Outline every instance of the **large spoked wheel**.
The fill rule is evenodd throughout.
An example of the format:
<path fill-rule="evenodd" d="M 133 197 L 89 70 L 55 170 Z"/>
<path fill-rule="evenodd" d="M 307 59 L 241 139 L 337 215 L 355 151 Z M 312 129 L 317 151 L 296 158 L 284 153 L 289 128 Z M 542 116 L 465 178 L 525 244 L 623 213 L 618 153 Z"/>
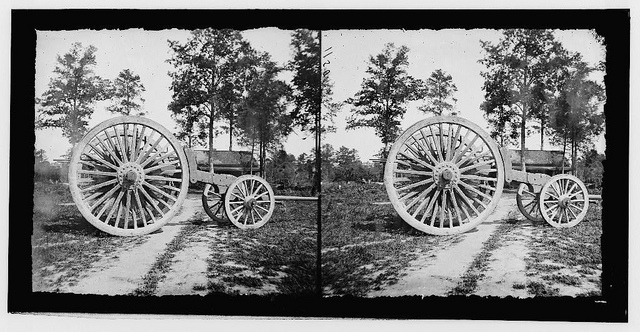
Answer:
<path fill-rule="evenodd" d="M 69 168 L 69 187 L 75 203 L 86 220 L 99 229 L 113 235 L 126 236 L 143 235 L 159 229 L 173 217 L 182 204 L 188 191 L 189 175 L 186 157 L 182 148 L 174 136 L 159 124 L 146 118 L 125 116 L 112 119 L 103 122 L 88 132 L 75 147 Z"/>
<path fill-rule="evenodd" d="M 219 186 L 215 185 L 207 184 L 204 189 L 202 196 L 202 201 L 203 207 L 208 216 L 213 220 L 217 222 L 228 222 L 229 220 L 226 215 L 224 205 L 224 198 L 225 192 L 221 192 Z"/>
<path fill-rule="evenodd" d="M 530 221 L 541 222 L 544 220 L 540 212 L 539 201 L 539 193 L 535 193 L 532 185 L 523 183 L 521 183 L 518 188 L 516 196 L 516 200 L 519 211 Z"/>
<path fill-rule="evenodd" d="M 384 181 L 390 201 L 402 219 L 415 228 L 429 234 L 440 235 L 464 232 L 475 227 L 492 213 L 500 198 L 504 183 L 504 169 L 502 157 L 495 143 L 480 127 L 465 119 L 453 116 L 446 117 L 433 117 L 418 122 L 405 131 L 392 146 L 385 166 Z"/>
<path fill-rule="evenodd" d="M 254 229 L 262 226 L 270 219 L 275 207 L 275 198 L 271 187 L 265 180 L 258 176 L 252 175 L 244 175 L 237 178 L 230 186 L 224 196 L 225 210 L 228 218 L 233 224 L 242 229 Z"/>
<path fill-rule="evenodd" d="M 540 195 L 539 207 L 543 218 L 551 225 L 558 228 L 563 227 L 571 227 L 577 225 L 585 216 L 587 212 L 589 201 L 589 197 L 587 189 L 583 182 L 576 177 L 568 174 L 560 174 L 552 177 L 548 182 L 543 185 Z"/>

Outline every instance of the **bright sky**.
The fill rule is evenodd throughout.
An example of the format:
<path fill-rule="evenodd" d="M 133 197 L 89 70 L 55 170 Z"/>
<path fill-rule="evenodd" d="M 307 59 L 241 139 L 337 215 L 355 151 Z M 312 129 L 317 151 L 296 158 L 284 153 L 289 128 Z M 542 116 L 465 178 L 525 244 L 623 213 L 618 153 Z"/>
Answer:
<path fill-rule="evenodd" d="M 161 124 L 174 133 L 176 126 L 167 107 L 171 100 L 170 84 L 171 80 L 167 73 L 174 68 L 165 61 L 171 56 L 167 40 L 176 40 L 184 42 L 189 38 L 190 32 L 183 30 L 146 31 L 139 29 L 130 30 L 113 30 L 37 31 L 35 93 L 39 98 L 46 89 L 56 64 L 56 55 L 62 55 L 68 52 L 74 42 L 81 42 L 84 46 L 93 45 L 97 48 L 95 73 L 103 78 L 114 79 L 120 71 L 127 68 L 140 76 L 147 91 L 142 95 L 145 100 L 144 108 L 148 111 L 147 117 Z M 268 52 L 278 64 L 284 65 L 293 55 L 290 45 L 290 31 L 266 28 L 242 32 L 244 36 L 257 50 Z M 60 129 L 36 130 L 36 148 L 45 150 L 50 161 L 63 155 L 71 146 Z M 308 153 L 315 145 L 313 135 L 309 136 L 297 131 L 292 133 L 284 145 L 286 151 L 297 156 L 304 152 Z M 105 110 L 109 102 L 96 103 L 96 109 L 89 122 L 89 129 L 105 120 L 116 116 Z M 228 135 L 221 135 L 215 141 L 215 148 L 228 150 Z M 284 74 L 281 78 L 290 82 L 292 74 Z M 244 149 L 234 144 L 234 149 Z"/>
<path fill-rule="evenodd" d="M 334 83 L 334 101 L 342 101 L 354 96 L 360 88 L 368 63 L 369 56 L 381 53 L 386 43 L 393 42 L 396 46 L 405 45 L 409 47 L 409 64 L 408 73 L 417 78 L 425 79 L 435 70 L 439 68 L 451 75 L 458 89 L 456 94 L 458 114 L 487 129 L 487 124 L 479 107 L 485 97 L 482 90 L 483 80 L 479 73 L 485 68 L 478 61 L 483 55 L 479 40 L 497 42 L 502 34 L 497 30 L 452 30 L 417 30 L 413 31 L 391 30 L 339 30 L 323 32 L 322 43 L 323 49 L 333 53 L 325 58 L 330 61 L 326 66 Z M 364 162 L 370 159 L 384 146 L 371 128 L 361 128 L 345 131 L 346 119 L 350 114 L 350 105 L 345 105 L 338 114 L 336 121 L 337 133 L 328 134 L 322 142 L 332 144 L 336 150 L 341 146 L 356 149 Z M 605 59 L 605 51 L 594 39 L 588 30 L 573 30 L 571 31 L 555 31 L 555 36 L 568 50 L 580 52 L 588 63 L 594 64 Z M 403 130 L 427 116 L 418 109 L 422 102 L 410 102 L 401 125 Z M 527 142 L 527 149 L 540 149 L 540 134 L 534 134 Z M 604 139 L 602 136 L 597 145 L 600 152 L 604 152 Z M 545 149 L 550 149 L 549 145 L 545 144 Z"/>

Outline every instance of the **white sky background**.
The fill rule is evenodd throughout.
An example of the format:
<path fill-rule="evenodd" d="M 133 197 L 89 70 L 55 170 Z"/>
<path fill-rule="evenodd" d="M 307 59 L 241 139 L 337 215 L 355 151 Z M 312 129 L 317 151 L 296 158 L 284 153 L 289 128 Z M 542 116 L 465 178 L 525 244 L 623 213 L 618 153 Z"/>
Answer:
<path fill-rule="evenodd" d="M 148 112 L 147 117 L 161 124 L 172 132 L 176 133 L 176 123 L 171 119 L 168 107 L 173 94 L 170 89 L 171 79 L 167 73 L 175 69 L 165 61 L 171 56 L 167 40 L 177 40 L 183 43 L 191 36 L 188 30 L 177 30 L 147 31 L 140 29 L 129 30 L 37 31 L 35 94 L 39 98 L 46 90 L 56 64 L 57 55 L 63 55 L 69 51 L 74 42 L 81 42 L 85 48 L 90 45 L 97 47 L 95 74 L 107 79 L 114 79 L 122 70 L 127 68 L 139 75 L 146 90 L 142 95 L 145 100 L 143 107 Z M 290 31 L 271 28 L 244 31 L 243 35 L 255 49 L 268 52 L 277 63 L 282 66 L 294 56 L 290 44 Z M 35 131 L 36 137 L 35 148 L 45 150 L 49 161 L 60 158 L 71 146 L 67 138 L 63 137 L 61 129 L 52 128 Z M 315 145 L 314 136 L 296 131 L 292 133 L 284 144 L 284 150 L 297 156 L 304 152 L 309 153 Z M 116 116 L 106 110 L 111 101 L 96 103 L 95 111 L 89 121 L 89 130 L 101 122 Z M 222 134 L 215 139 L 214 147 L 221 150 L 229 150 L 229 134 Z M 284 71 L 280 78 L 290 83 L 293 74 Z M 248 150 L 234 143 L 234 150 Z"/>
<path fill-rule="evenodd" d="M 483 81 L 480 72 L 487 69 L 477 61 L 484 56 L 479 40 L 498 42 L 502 33 L 498 30 L 472 30 L 452 29 L 448 30 L 346 30 L 324 31 L 322 39 L 323 50 L 334 52 L 324 59 L 330 62 L 324 67 L 330 70 L 330 76 L 334 84 L 334 101 L 343 101 L 350 97 L 354 97 L 359 90 L 367 68 L 369 56 L 381 53 L 386 43 L 393 42 L 397 48 L 403 44 L 410 48 L 408 73 L 416 78 L 425 79 L 435 70 L 439 68 L 451 75 L 459 91 L 454 95 L 458 100 L 456 108 L 460 116 L 470 120 L 488 131 L 487 123 L 480 108 L 485 95 L 482 89 Z M 372 128 L 361 128 L 345 131 L 346 119 L 351 113 L 351 105 L 346 104 L 339 112 L 336 121 L 337 132 L 329 134 L 322 140 L 322 144 L 329 143 L 337 150 L 341 146 L 356 148 L 362 161 L 367 161 L 380 151 L 383 145 Z M 581 52 L 584 60 L 592 65 L 605 60 L 605 50 L 594 39 L 588 30 L 555 31 L 556 37 L 568 50 Z M 428 116 L 417 109 L 424 102 L 416 101 L 408 104 L 407 111 L 401 123 L 402 130 Z M 527 149 L 540 149 L 540 136 L 536 132 L 527 139 Z M 596 144 L 598 151 L 603 153 L 605 141 L 603 136 Z M 545 142 L 544 149 L 548 150 L 552 147 Z"/>

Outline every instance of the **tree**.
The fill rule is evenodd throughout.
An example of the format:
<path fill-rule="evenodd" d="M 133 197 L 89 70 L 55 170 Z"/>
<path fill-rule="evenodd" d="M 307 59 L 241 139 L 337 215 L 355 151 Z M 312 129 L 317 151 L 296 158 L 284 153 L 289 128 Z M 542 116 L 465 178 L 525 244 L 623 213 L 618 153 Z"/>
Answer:
<path fill-rule="evenodd" d="M 265 167 L 266 176 L 270 182 L 279 187 L 289 188 L 294 184 L 296 172 L 296 164 L 295 166 L 296 159 L 293 155 L 289 154 L 284 150 L 279 150 L 273 154 L 271 160 L 267 161 Z"/>
<path fill-rule="evenodd" d="M 424 90 L 424 95 L 427 101 L 426 105 L 421 106 L 419 109 L 425 113 L 431 113 L 438 116 L 448 113 L 452 113 L 458 100 L 453 96 L 458 90 L 452 79 L 452 76 L 447 74 L 440 69 L 436 69 L 425 82 Z"/>
<path fill-rule="evenodd" d="M 167 60 L 176 70 L 168 73 L 172 80 L 171 88 L 173 94 L 169 109 L 175 117 L 184 117 L 183 124 L 188 127 L 180 128 L 187 133 L 193 128 L 193 124 L 204 120 L 207 126 L 207 132 L 209 151 L 209 163 L 211 168 L 213 162 L 212 158 L 215 122 L 224 116 L 224 110 L 228 111 L 234 108 L 230 108 L 224 103 L 230 101 L 229 92 L 239 77 L 238 62 L 243 58 L 242 53 L 250 47 L 238 31 L 227 29 L 217 30 L 208 28 L 191 31 L 191 39 L 182 44 L 176 41 L 168 41 L 172 54 L 171 58 Z"/>
<path fill-rule="evenodd" d="M 68 138 L 73 147 L 79 142 L 87 130 L 88 121 L 94 111 L 95 102 L 109 98 L 108 88 L 109 82 L 94 74 L 94 70 L 96 63 L 95 55 L 97 48 L 91 45 L 85 48 L 79 43 L 74 43 L 70 51 L 62 56 L 57 55 L 57 62 L 54 72 L 55 76 L 51 79 L 46 90 L 38 101 L 40 105 L 37 128 L 62 128 L 63 136 Z"/>
<path fill-rule="evenodd" d="M 252 147 L 252 154 L 257 143 L 259 148 L 260 164 L 262 168 L 268 148 L 278 146 L 284 137 L 291 132 L 291 117 L 286 113 L 287 99 L 290 95 L 290 88 L 284 81 L 277 79 L 278 73 L 284 70 L 272 61 L 268 53 L 262 53 L 259 57 L 259 66 L 256 72 L 256 77 L 247 85 L 247 95 L 242 109 L 238 117 L 238 125 L 242 143 Z"/>
<path fill-rule="evenodd" d="M 347 129 L 353 129 L 363 127 L 372 127 L 384 145 L 381 156 L 385 159 L 388 154 L 390 145 L 398 137 L 400 130 L 400 121 L 406 112 L 406 102 L 420 98 L 419 88 L 422 82 L 407 74 L 409 48 L 402 46 L 398 48 L 392 43 L 388 43 L 380 54 L 369 57 L 368 66 L 366 72 L 369 76 L 364 78 L 360 89 L 353 98 L 349 98 L 346 102 L 352 105 L 351 115 L 347 120 Z"/>
<path fill-rule="evenodd" d="M 524 154 L 528 121 L 538 118 L 544 118 L 548 115 L 539 113 L 545 108 L 535 108 L 543 95 L 539 89 L 547 89 L 546 83 L 553 70 L 551 60 L 562 52 L 562 47 L 554 38 L 552 32 L 548 30 L 512 29 L 503 31 L 503 36 L 497 44 L 481 41 L 481 45 L 485 53 L 484 57 L 479 62 L 486 67 L 487 71 L 481 73 L 484 79 L 485 100 L 480 106 L 493 129 L 491 134 L 495 137 L 507 132 L 508 138 L 519 137 L 520 143 L 522 169 L 526 170 Z M 541 128 L 541 136 L 545 128 Z"/>
<path fill-rule="evenodd" d="M 106 109 L 113 113 L 120 113 L 124 115 L 133 115 L 142 116 L 146 114 L 146 112 L 142 110 L 142 105 L 146 100 L 140 95 L 147 90 L 142 83 L 139 75 L 136 75 L 127 68 L 119 73 L 118 77 L 113 81 L 111 94 L 112 98 L 112 104 Z"/>
<path fill-rule="evenodd" d="M 589 78 L 590 74 L 599 68 L 587 65 L 579 54 L 573 54 L 570 58 L 569 65 L 566 69 L 565 74 L 560 82 L 559 88 L 560 92 L 554 103 L 550 121 L 554 134 L 553 140 L 557 143 L 562 142 L 565 151 L 567 143 L 571 144 L 572 171 L 575 175 L 578 151 L 584 148 L 590 148 L 593 139 L 599 135 L 604 129 L 604 115 L 600 109 L 606 98 L 604 88 L 599 84 Z"/>
<path fill-rule="evenodd" d="M 336 168 L 335 169 L 335 181 L 361 181 L 365 176 L 365 171 L 362 163 L 358 157 L 357 150 L 341 146 L 338 150 L 335 155 Z"/>
<path fill-rule="evenodd" d="M 325 83 L 324 74 L 321 78 L 320 65 L 320 50 L 319 31 L 303 29 L 298 29 L 291 33 L 291 47 L 294 53 L 293 59 L 288 64 L 288 69 L 293 71 L 292 86 L 292 99 L 294 107 L 291 113 L 291 117 L 294 125 L 299 127 L 303 130 L 315 133 L 316 116 L 319 114 L 321 106 L 321 91 L 324 87 Z M 330 115 L 323 114 L 323 121 L 332 119 Z"/>

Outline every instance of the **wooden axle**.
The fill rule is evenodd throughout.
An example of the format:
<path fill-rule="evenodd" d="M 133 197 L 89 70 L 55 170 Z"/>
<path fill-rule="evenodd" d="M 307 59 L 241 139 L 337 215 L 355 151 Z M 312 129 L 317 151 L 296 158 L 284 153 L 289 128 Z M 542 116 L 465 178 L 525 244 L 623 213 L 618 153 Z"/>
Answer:
<path fill-rule="evenodd" d="M 315 196 L 311 197 L 307 197 L 289 196 L 283 196 L 275 195 L 274 198 L 277 201 L 317 201 L 318 199 L 319 198 Z"/>

